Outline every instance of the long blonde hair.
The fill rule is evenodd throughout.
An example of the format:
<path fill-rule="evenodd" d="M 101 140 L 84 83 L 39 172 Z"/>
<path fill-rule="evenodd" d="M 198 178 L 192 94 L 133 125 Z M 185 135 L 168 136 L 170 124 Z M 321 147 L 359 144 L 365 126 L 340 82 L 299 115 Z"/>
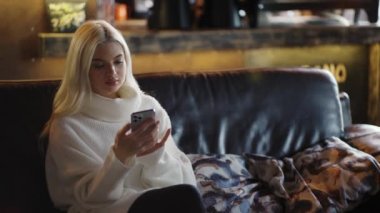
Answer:
<path fill-rule="evenodd" d="M 92 20 L 86 22 L 77 29 L 72 38 L 65 63 L 65 72 L 60 86 L 54 98 L 52 114 L 43 131 L 43 135 L 47 135 L 50 129 L 51 121 L 55 118 L 74 114 L 80 111 L 86 96 L 91 95 L 91 87 L 89 77 L 89 72 L 93 55 L 97 46 L 102 43 L 109 41 L 113 41 L 117 42 L 121 45 L 124 52 L 125 59 L 127 66 L 126 78 L 123 85 L 120 90 L 127 90 L 127 87 L 135 88 L 135 91 L 141 92 L 141 91 L 132 73 L 132 64 L 130 51 L 121 33 L 108 23 L 102 20 Z"/>

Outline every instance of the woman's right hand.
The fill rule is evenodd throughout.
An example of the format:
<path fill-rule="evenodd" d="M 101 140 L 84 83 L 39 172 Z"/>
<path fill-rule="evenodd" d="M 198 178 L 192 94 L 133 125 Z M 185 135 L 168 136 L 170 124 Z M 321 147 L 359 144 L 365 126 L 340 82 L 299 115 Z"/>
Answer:
<path fill-rule="evenodd" d="M 117 136 L 116 134 L 115 144 L 113 148 L 116 156 L 121 162 L 126 163 L 126 160 L 136 155 L 142 155 L 147 151 L 152 149 L 152 147 L 156 147 L 159 127 L 159 122 L 151 118 L 144 121 L 131 132 L 131 124 L 126 125 L 118 131 Z M 168 132 L 159 144 L 162 146 L 161 143 L 165 143 L 168 137 Z"/>

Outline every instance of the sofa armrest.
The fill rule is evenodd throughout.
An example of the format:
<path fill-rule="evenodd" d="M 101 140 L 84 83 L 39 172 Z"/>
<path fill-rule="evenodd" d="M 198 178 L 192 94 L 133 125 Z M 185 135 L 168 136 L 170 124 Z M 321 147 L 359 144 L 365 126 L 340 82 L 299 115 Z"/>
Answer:
<path fill-rule="evenodd" d="M 380 161 L 380 127 L 374 125 L 366 124 L 356 124 L 345 127 L 345 141 L 352 146 L 358 149 L 371 155 L 376 158 L 379 163 Z"/>
<path fill-rule="evenodd" d="M 348 94 L 344 92 L 342 92 L 339 94 L 340 104 L 341 102 L 342 114 L 344 127 L 348 127 L 348 126 L 352 125 L 352 121 L 350 105 L 350 99 Z"/>

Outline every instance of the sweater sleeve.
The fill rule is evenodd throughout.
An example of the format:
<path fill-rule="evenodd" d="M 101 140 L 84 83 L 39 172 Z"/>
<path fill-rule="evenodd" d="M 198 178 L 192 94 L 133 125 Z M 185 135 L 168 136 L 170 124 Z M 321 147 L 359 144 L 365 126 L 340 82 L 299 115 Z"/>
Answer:
<path fill-rule="evenodd" d="M 143 165 L 141 176 L 142 185 L 147 188 L 160 187 L 164 187 L 177 184 L 181 184 L 185 183 L 190 184 L 196 186 L 195 176 L 189 160 L 183 153 L 178 152 L 174 152 L 173 153 L 174 149 L 170 148 L 174 143 L 171 137 L 167 140 L 169 140 L 165 146 L 151 154 L 137 158 L 137 162 Z"/>
<path fill-rule="evenodd" d="M 147 155 L 136 158 L 136 162 L 143 165 L 142 170 L 141 177 L 142 185 L 147 188 L 156 187 L 163 187 L 177 184 L 181 184 L 185 183 L 190 184 L 196 186 L 196 182 L 194 172 L 190 161 L 187 157 L 182 151 L 178 149 L 171 135 L 164 146 L 154 152 Z M 157 117 L 160 121 L 160 127 L 159 132 L 162 138 L 167 130 L 171 128 L 171 124 L 170 119 L 165 110 L 157 103 L 156 109 Z"/>
<path fill-rule="evenodd" d="M 94 150 L 88 144 L 81 140 L 80 135 L 75 131 L 73 127 L 63 120 L 57 120 L 52 126 L 50 134 L 47 161 L 51 160 L 46 165 L 47 179 L 49 190 L 53 200 L 56 204 L 61 205 L 76 203 L 80 206 L 87 208 L 94 208 L 101 207 L 113 202 L 121 197 L 123 193 L 123 181 L 129 170 L 128 166 L 125 166 L 116 158 L 112 149 L 108 153 L 105 159 L 95 154 Z M 64 184 L 66 192 L 64 193 L 56 189 L 55 184 Z M 61 196 L 64 194 L 71 194 L 71 196 Z M 59 183 L 53 182 L 58 179 Z"/>

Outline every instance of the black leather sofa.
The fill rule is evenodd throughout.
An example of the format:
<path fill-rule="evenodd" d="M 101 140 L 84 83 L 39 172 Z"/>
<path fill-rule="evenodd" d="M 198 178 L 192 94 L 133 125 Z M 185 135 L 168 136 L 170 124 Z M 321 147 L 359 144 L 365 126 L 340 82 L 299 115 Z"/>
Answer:
<path fill-rule="evenodd" d="M 280 159 L 294 155 L 308 148 L 319 144 L 327 138 L 336 137 L 348 143 L 359 144 L 356 148 L 364 150 L 378 159 L 380 155 L 377 149 L 376 142 L 380 144 L 380 128 L 372 125 L 351 124 L 348 94 L 340 94 L 335 79 L 327 71 L 302 68 L 287 69 L 268 69 L 234 70 L 199 74 L 181 73 L 167 73 L 138 75 L 137 79 L 142 89 L 149 94 L 157 98 L 169 114 L 172 120 L 174 138 L 179 146 L 185 153 L 203 155 L 218 154 L 223 155 L 230 154 L 241 155 L 246 152 Z M 45 148 L 39 140 L 39 135 L 50 114 L 53 97 L 61 80 L 41 80 L 37 81 L 0 81 L 0 133 L 1 148 L 0 163 L 2 172 L 0 176 L 0 212 L 57 212 L 50 201 L 45 182 L 43 153 Z M 355 203 L 353 212 L 380 212 L 379 197 L 377 185 L 380 181 L 379 174 L 370 193 L 365 192 L 359 204 Z M 366 143 L 375 147 L 369 150 Z"/>

